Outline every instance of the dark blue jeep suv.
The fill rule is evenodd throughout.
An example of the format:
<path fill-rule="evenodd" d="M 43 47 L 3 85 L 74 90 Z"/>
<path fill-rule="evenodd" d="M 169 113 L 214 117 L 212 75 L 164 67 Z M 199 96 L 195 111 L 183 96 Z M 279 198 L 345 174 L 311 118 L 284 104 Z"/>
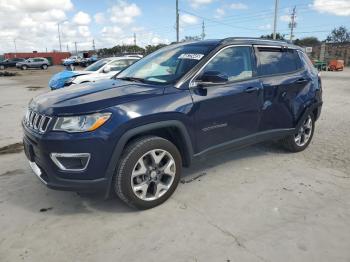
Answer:
<path fill-rule="evenodd" d="M 32 100 L 23 121 L 25 153 L 34 172 L 44 184 L 53 189 L 78 191 L 104 190 L 107 197 L 114 192 L 124 201 L 131 206 L 142 209 L 150 208 L 160 204 L 172 195 L 178 184 L 183 166 L 189 166 L 193 159 L 223 147 L 240 147 L 268 140 L 277 140 L 291 152 L 303 151 L 311 141 L 322 104 L 322 91 L 320 77 L 305 53 L 298 47 L 284 42 L 246 38 L 229 38 L 222 40 L 211 40 L 171 45 L 155 52 L 140 60 L 111 79 L 89 84 L 83 84 L 43 94 Z"/>

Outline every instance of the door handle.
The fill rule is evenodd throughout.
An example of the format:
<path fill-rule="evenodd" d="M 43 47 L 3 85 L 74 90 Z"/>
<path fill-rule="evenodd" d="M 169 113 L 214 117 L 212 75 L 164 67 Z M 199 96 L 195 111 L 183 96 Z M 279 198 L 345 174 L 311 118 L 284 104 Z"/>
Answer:
<path fill-rule="evenodd" d="M 304 78 L 301 78 L 297 80 L 296 79 L 295 83 L 300 84 L 302 84 L 308 82 L 308 80 Z"/>
<path fill-rule="evenodd" d="M 246 93 L 250 93 L 256 91 L 260 90 L 259 89 L 258 87 L 249 87 L 246 89 L 245 90 Z"/>

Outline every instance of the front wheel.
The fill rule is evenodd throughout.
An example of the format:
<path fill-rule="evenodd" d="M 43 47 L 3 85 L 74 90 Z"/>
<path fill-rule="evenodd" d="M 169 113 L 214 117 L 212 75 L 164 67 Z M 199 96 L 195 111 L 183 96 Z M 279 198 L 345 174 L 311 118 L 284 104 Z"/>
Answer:
<path fill-rule="evenodd" d="M 42 69 L 45 70 L 48 68 L 48 65 L 44 64 L 43 66 L 42 64 Z"/>
<path fill-rule="evenodd" d="M 128 145 L 124 151 L 115 175 L 113 181 L 115 191 L 119 198 L 130 206 L 140 209 L 146 209 L 154 207 L 161 204 L 169 198 L 175 190 L 179 182 L 182 168 L 182 163 L 180 154 L 176 146 L 169 141 L 160 137 L 152 136 L 147 136 L 135 140 Z"/>
<path fill-rule="evenodd" d="M 23 70 L 27 70 L 27 66 L 25 65 L 24 65 L 20 68 Z"/>
<path fill-rule="evenodd" d="M 4 65 L 0 65 L 0 70 L 4 70 L 5 68 L 5 66 Z"/>
<path fill-rule="evenodd" d="M 282 140 L 282 145 L 288 150 L 292 152 L 298 152 L 302 151 L 307 148 L 311 141 L 313 136 L 315 125 L 314 117 L 312 113 L 310 113 L 303 122 L 301 126 L 299 128 L 297 133 L 293 135 L 289 136 Z"/>

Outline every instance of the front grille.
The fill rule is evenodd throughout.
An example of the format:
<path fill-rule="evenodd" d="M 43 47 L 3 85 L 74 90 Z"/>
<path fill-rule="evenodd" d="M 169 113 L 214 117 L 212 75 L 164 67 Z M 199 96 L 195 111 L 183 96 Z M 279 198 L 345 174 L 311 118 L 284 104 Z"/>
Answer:
<path fill-rule="evenodd" d="M 46 132 L 50 122 L 52 118 L 35 112 L 31 110 L 27 110 L 24 120 L 24 124 L 28 127 L 40 133 L 44 133 Z"/>

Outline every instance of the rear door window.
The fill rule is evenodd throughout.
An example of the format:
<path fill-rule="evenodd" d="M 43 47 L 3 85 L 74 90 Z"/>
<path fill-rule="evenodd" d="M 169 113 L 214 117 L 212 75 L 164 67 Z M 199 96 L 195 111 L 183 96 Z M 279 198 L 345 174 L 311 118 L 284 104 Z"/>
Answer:
<path fill-rule="evenodd" d="M 283 74 L 293 72 L 298 70 L 302 68 L 301 64 L 300 59 L 296 51 L 292 49 L 272 48 L 264 47 L 258 47 L 259 53 L 258 53 L 260 64 L 258 68 L 259 75 L 268 75 Z"/>

